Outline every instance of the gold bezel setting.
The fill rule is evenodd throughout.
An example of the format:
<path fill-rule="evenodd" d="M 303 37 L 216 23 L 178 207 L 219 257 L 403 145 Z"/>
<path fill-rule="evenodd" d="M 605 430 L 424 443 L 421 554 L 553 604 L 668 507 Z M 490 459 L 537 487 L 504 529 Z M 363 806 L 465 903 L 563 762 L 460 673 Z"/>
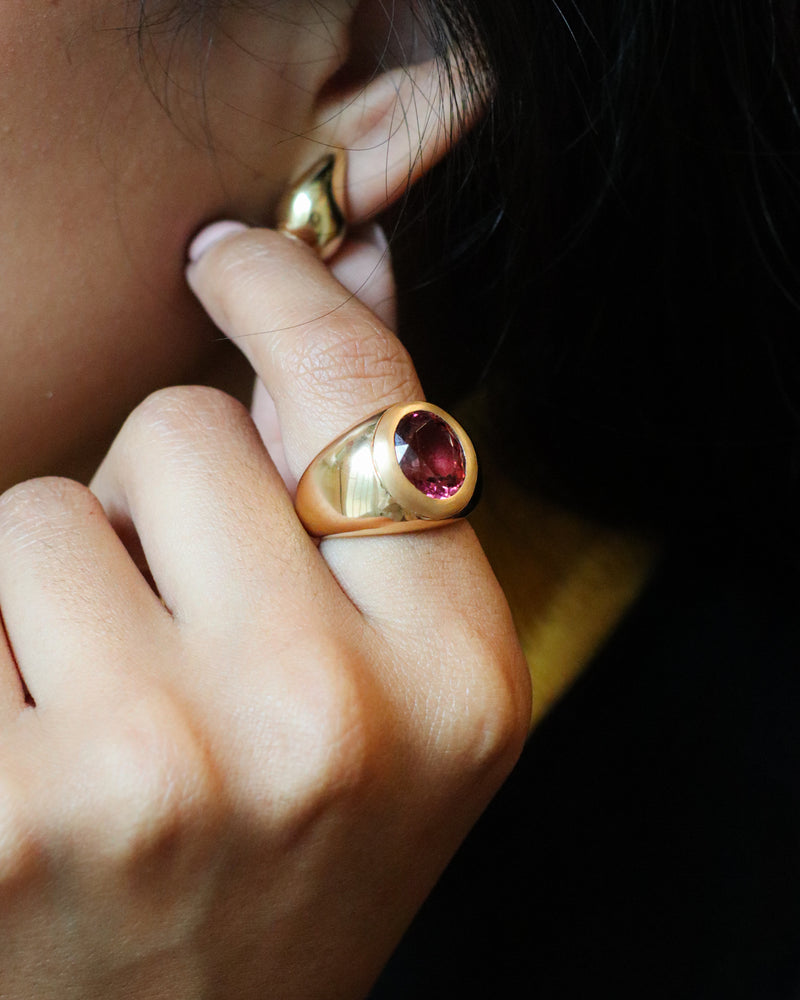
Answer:
<path fill-rule="evenodd" d="M 422 530 L 438 526 L 461 516 L 470 506 L 478 481 L 478 463 L 473 445 L 462 426 L 442 409 L 427 402 L 416 401 L 408 404 L 397 404 L 359 424 L 338 438 L 320 453 L 304 474 L 298 486 L 296 507 L 302 522 L 310 534 L 319 537 L 353 534 L 379 534 Z M 397 456 L 395 434 L 401 421 L 415 412 L 431 413 L 448 427 L 463 453 L 463 480 L 450 497 L 430 497 L 406 477 Z"/>
<path fill-rule="evenodd" d="M 470 439 L 462 427 L 446 412 L 433 404 L 416 402 L 409 404 L 398 404 L 387 409 L 379 419 L 373 436 L 372 457 L 376 474 L 386 490 L 406 512 L 427 520 L 446 520 L 459 515 L 470 502 L 477 480 L 477 458 Z M 396 454 L 395 432 L 403 417 L 420 411 L 431 413 L 438 417 L 451 429 L 463 452 L 465 473 L 463 482 L 453 496 L 438 498 L 430 497 L 416 487 L 403 472 Z"/>

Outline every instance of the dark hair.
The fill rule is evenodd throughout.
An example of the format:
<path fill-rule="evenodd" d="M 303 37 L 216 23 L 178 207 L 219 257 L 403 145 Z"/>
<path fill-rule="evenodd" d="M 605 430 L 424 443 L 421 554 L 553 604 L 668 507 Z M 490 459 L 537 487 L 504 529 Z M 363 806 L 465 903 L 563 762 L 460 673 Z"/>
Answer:
<path fill-rule="evenodd" d="M 415 0 L 419 18 L 435 49 L 474 70 L 474 86 L 491 77 L 493 97 L 486 118 L 448 163 L 429 177 L 389 221 L 397 236 L 403 330 L 431 395 L 449 404 L 459 395 L 480 391 L 484 408 L 486 444 L 520 481 L 582 511 L 624 524 L 664 531 L 747 532 L 797 552 L 800 374 L 800 44 L 797 0 Z M 183 18 L 214 10 L 227 0 L 147 1 L 147 7 L 183 11 Z"/>
<path fill-rule="evenodd" d="M 418 306 L 408 337 L 431 315 L 450 332 L 414 345 L 436 394 L 453 396 L 459 387 L 481 382 L 489 445 L 515 476 L 579 509 L 618 522 L 661 531 L 744 532 L 797 552 L 800 362 L 800 41 L 795 0 L 680 2 L 676 0 L 574 0 L 570 3 L 463 0 L 495 75 L 495 98 L 488 122 L 473 143 L 472 188 L 460 193 L 459 216 L 471 211 L 471 233 L 482 235 L 480 251 L 461 260 L 458 271 L 432 290 L 428 283 L 458 242 L 427 214 L 428 271 L 413 296 Z M 438 200 L 431 184 L 420 193 L 428 208 Z M 437 230 L 448 233 L 446 244 L 435 244 Z"/>

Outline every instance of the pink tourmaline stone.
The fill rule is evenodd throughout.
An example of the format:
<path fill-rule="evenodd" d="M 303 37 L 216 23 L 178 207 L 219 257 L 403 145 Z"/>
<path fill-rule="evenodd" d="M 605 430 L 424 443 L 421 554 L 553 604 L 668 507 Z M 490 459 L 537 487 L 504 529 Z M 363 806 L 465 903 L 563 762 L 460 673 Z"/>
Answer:
<path fill-rule="evenodd" d="M 453 496 L 463 485 L 466 474 L 466 462 L 464 453 L 458 440 L 448 424 L 438 416 L 428 411 L 418 410 L 404 416 L 399 422 L 395 431 L 395 450 L 400 469 L 415 488 L 430 498 L 441 499 Z"/>

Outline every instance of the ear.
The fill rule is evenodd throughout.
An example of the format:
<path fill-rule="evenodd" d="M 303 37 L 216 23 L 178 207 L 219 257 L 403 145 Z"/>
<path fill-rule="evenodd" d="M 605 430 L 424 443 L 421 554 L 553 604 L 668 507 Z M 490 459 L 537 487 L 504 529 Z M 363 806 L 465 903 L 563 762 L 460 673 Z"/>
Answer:
<path fill-rule="evenodd" d="M 405 2 L 386 4 L 384 0 L 362 0 L 350 15 L 348 57 L 322 89 L 314 105 L 314 123 L 309 135 L 315 144 L 314 156 L 331 149 L 344 149 L 348 155 L 345 198 L 348 221 L 356 226 L 379 213 L 403 194 L 413 182 L 440 160 L 482 112 L 481 101 L 471 93 L 457 65 L 447 66 L 444 60 L 433 56 Z"/>

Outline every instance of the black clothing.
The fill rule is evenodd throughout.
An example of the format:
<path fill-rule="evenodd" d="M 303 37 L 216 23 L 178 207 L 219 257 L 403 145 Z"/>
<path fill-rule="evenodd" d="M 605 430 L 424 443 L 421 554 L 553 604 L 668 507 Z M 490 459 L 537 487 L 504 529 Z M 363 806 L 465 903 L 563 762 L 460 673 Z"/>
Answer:
<path fill-rule="evenodd" d="M 608 989 L 615 996 L 695 998 L 800 997 L 800 589 L 795 578 L 757 555 L 684 546 L 664 561 L 645 592 L 591 667 L 533 734 L 518 766 L 454 859 L 370 996 L 374 1000 L 481 997 L 586 998 Z"/>

